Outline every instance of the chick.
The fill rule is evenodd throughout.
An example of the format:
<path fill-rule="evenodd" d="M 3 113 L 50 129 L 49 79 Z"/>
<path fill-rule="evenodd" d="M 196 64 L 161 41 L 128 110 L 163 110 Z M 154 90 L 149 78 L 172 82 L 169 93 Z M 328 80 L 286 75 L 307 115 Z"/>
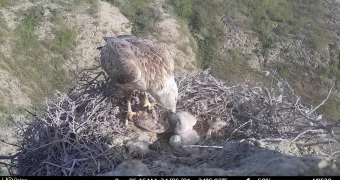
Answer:
<path fill-rule="evenodd" d="M 195 117 L 187 112 L 178 112 L 178 113 L 171 115 L 170 122 L 174 127 L 175 125 L 174 132 L 176 134 L 180 134 L 193 129 L 191 128 L 196 124 L 197 120 Z"/>
<path fill-rule="evenodd" d="M 170 145 L 175 148 L 184 147 L 182 146 L 191 145 L 198 143 L 200 139 L 200 137 L 197 132 L 193 130 L 193 126 L 196 124 L 197 120 L 195 117 L 187 112 L 179 112 L 177 113 L 172 115 L 170 119 L 170 125 L 171 123 L 173 127 L 174 125 L 174 133 L 175 135 L 170 138 Z"/>
<path fill-rule="evenodd" d="M 220 136 L 220 138 L 223 134 L 223 129 L 227 126 L 227 122 L 223 120 L 222 120 L 219 118 L 216 119 L 208 121 L 209 128 L 207 132 L 206 133 L 206 137 L 204 141 L 208 141 L 207 140 L 212 138 L 213 134 L 216 136 Z"/>
<path fill-rule="evenodd" d="M 198 134 L 195 130 L 190 130 L 184 133 L 179 134 L 179 135 L 181 138 L 181 145 L 182 147 L 188 145 L 193 145 L 199 142 L 200 138 Z"/>

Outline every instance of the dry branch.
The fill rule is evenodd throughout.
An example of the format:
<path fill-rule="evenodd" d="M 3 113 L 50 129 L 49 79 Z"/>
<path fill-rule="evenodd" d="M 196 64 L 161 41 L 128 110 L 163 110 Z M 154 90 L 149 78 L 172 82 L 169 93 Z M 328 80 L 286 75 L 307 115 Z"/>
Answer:
<path fill-rule="evenodd" d="M 187 145 L 182 147 L 191 148 L 196 148 L 194 147 L 198 148 L 196 147 L 203 148 L 217 148 L 221 149 L 224 147 L 222 146 L 210 146 L 196 145 Z"/>

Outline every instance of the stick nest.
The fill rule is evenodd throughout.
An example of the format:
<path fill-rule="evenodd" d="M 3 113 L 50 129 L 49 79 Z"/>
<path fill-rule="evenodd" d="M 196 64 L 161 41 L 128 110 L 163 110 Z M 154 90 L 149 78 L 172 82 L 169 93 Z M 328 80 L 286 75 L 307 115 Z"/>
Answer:
<path fill-rule="evenodd" d="M 78 80 L 79 85 L 66 94 L 57 92 L 53 98 L 46 99 L 46 108 L 42 116 L 35 118 L 23 132 L 23 138 L 18 156 L 11 162 L 16 166 L 18 175 L 95 175 L 107 172 L 113 169 L 124 160 L 134 158 L 128 155 L 125 146 L 115 147 L 110 146 L 111 141 L 119 137 L 131 135 L 131 128 L 126 128 L 123 121 L 126 116 L 126 101 L 120 89 L 106 77 L 103 71 L 94 75 L 88 71 L 84 71 Z M 339 127 L 338 124 L 331 124 L 315 112 L 318 107 L 303 105 L 288 83 L 273 71 L 266 72 L 268 77 L 272 79 L 272 83 L 267 88 L 260 83 L 254 86 L 249 86 L 246 82 L 230 86 L 212 76 L 209 69 L 198 74 L 175 78 L 179 88 L 179 98 L 177 106 L 179 111 L 188 111 L 197 117 L 198 121 L 194 128 L 203 136 L 211 138 L 198 144 L 203 147 L 233 139 L 239 139 L 252 137 L 259 140 L 264 139 L 283 140 L 308 143 L 339 142 L 335 129 Z M 213 160 L 208 158 L 215 152 L 210 151 L 197 157 L 188 158 L 183 152 L 176 151 L 169 146 L 168 139 L 164 138 L 162 143 L 154 142 L 159 148 L 153 153 L 142 158 L 153 170 L 152 163 L 157 159 L 164 159 L 174 164 L 181 164 L 193 166 L 199 162 Z M 133 95 L 132 107 L 135 111 L 140 107 L 139 92 L 135 91 Z M 155 107 L 158 113 L 165 112 L 161 107 Z"/>

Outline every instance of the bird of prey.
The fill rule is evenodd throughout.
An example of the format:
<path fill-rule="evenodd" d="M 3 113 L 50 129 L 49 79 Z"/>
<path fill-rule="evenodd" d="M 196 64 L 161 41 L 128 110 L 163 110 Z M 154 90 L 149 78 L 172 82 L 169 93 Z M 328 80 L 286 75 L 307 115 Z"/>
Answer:
<path fill-rule="evenodd" d="M 147 107 L 150 111 L 155 103 L 150 103 L 148 99 L 148 93 L 154 97 L 157 103 L 166 109 L 171 111 L 172 113 L 176 113 L 176 106 L 178 94 L 178 89 L 174 77 L 174 62 L 165 48 L 165 47 L 158 43 L 131 35 L 122 35 L 114 37 L 104 37 L 106 44 L 102 47 L 98 47 L 101 51 L 101 66 L 111 79 L 116 82 L 123 92 L 127 101 L 127 118 L 124 123 L 128 126 L 128 120 L 131 120 L 136 113 L 131 110 L 131 96 L 133 90 L 138 90 L 144 93 L 144 107 Z"/>

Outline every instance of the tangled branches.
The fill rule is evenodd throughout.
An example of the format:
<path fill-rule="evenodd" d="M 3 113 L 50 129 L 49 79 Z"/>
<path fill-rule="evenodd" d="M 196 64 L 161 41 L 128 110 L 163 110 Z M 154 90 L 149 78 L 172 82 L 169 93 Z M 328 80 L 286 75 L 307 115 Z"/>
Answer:
<path fill-rule="evenodd" d="M 124 134 L 127 130 L 121 122 L 122 116 L 118 101 L 120 102 L 119 93 L 111 93 L 118 96 L 112 100 L 104 97 L 110 83 L 98 79 L 102 74 L 101 72 L 97 77 L 85 83 L 65 94 L 57 92 L 54 100 L 46 99 L 46 109 L 44 115 L 33 121 L 24 134 L 24 140 L 22 144 L 21 154 L 18 158 L 18 173 L 24 175 L 92 175 L 114 167 L 113 161 L 114 157 L 110 156 L 110 153 L 105 145 L 117 134 Z M 118 91 L 116 87 L 112 87 L 111 91 Z M 90 77 L 90 74 L 85 75 Z"/>
<path fill-rule="evenodd" d="M 227 86 L 221 81 L 213 77 L 208 70 L 196 76 L 184 77 L 178 79 L 178 83 L 180 88 L 180 100 L 179 109 L 185 109 L 200 117 L 200 121 L 205 122 L 220 120 L 227 122 L 228 129 L 232 131 L 226 139 L 233 138 L 234 133 L 237 132 L 249 137 L 254 137 L 257 139 L 271 138 L 282 139 L 293 141 L 301 140 L 307 142 L 306 140 L 313 140 L 315 136 L 307 136 L 313 134 L 319 134 L 327 141 L 339 142 L 339 138 L 335 134 L 333 130 L 339 127 L 339 123 L 331 123 L 315 112 L 328 98 L 332 90 L 331 88 L 327 97 L 321 104 L 314 108 L 310 106 L 308 107 L 304 105 L 300 102 L 300 97 L 296 95 L 287 81 L 283 79 L 274 71 L 265 71 L 272 79 L 271 87 L 265 87 L 260 83 L 256 86 L 250 86 L 245 83 L 241 83 L 233 86 Z"/>

